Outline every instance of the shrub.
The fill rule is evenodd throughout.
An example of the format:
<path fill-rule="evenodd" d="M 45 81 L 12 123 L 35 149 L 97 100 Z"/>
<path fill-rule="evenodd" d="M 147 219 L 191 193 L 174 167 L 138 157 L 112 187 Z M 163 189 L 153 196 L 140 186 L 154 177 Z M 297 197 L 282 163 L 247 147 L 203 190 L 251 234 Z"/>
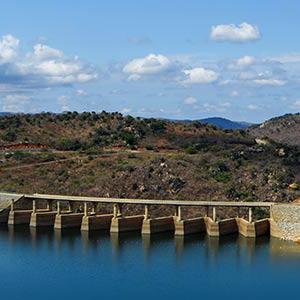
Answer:
<path fill-rule="evenodd" d="M 14 133 L 16 132 L 12 130 L 8 130 L 7 132 L 3 134 L 2 138 L 3 140 L 8 142 L 12 142 L 16 141 L 17 137 L 16 133 Z"/>
<path fill-rule="evenodd" d="M 78 139 L 62 139 L 60 142 L 59 148 L 63 150 L 70 151 L 75 151 L 81 149 L 83 145 L 82 144 Z"/>
<path fill-rule="evenodd" d="M 190 154 L 196 154 L 197 152 L 197 150 L 195 146 L 189 146 L 185 149 L 185 153 Z"/>
<path fill-rule="evenodd" d="M 150 124 L 150 127 L 154 133 L 160 133 L 165 131 L 166 129 L 166 127 L 163 121 L 159 120 L 157 120 L 153 119 Z"/>
<path fill-rule="evenodd" d="M 151 149 L 153 151 L 154 150 L 154 146 L 150 145 L 146 145 L 145 148 L 145 149 L 150 151 Z"/>
<path fill-rule="evenodd" d="M 215 176 L 213 176 L 216 181 L 221 182 L 225 182 L 223 183 L 230 181 L 231 178 L 231 174 L 229 172 L 225 172 L 221 171 L 222 172 L 219 172 L 215 174 L 213 175 Z"/>
<path fill-rule="evenodd" d="M 128 159 L 135 159 L 137 156 L 133 153 L 129 153 L 128 155 Z"/>
<path fill-rule="evenodd" d="M 129 132 L 124 132 L 122 135 L 122 139 L 124 140 L 126 144 L 132 146 L 132 145 L 136 145 L 137 144 L 137 140 L 134 134 Z"/>

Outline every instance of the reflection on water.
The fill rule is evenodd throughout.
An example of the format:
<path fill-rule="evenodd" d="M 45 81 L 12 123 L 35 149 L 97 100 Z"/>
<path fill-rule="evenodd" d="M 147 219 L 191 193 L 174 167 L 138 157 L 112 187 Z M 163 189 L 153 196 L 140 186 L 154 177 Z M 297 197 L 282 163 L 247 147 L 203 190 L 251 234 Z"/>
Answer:
<path fill-rule="evenodd" d="M 227 246 L 234 245 L 236 249 L 236 253 L 237 257 L 242 256 L 252 260 L 261 249 L 269 248 L 271 257 L 277 257 L 300 256 L 300 244 L 281 240 L 276 238 L 263 237 L 255 238 L 248 238 L 238 235 L 230 235 L 222 237 L 210 237 L 204 234 L 197 234 L 185 236 L 174 236 L 173 233 L 165 233 L 150 235 L 141 235 L 137 232 L 119 233 L 108 233 L 104 231 L 86 232 L 81 232 L 77 229 L 55 230 L 47 228 L 31 228 L 27 226 L 2 226 L 0 229 L 1 240 L 7 238 L 11 246 L 22 243 L 31 244 L 32 248 L 37 250 L 39 246 L 47 244 L 50 250 L 54 246 L 57 251 L 60 252 L 62 247 L 67 247 L 73 252 L 81 243 L 84 254 L 90 251 L 96 251 L 104 243 L 111 243 L 112 252 L 115 257 L 121 254 L 129 243 L 142 244 L 145 258 L 150 259 L 152 254 L 156 254 L 157 249 L 161 249 L 165 243 L 167 245 L 174 244 L 174 254 L 178 259 L 191 249 L 198 246 L 205 249 L 204 253 L 206 257 L 215 258 L 222 254 L 222 249 L 226 250 Z"/>
<path fill-rule="evenodd" d="M 176 299 L 182 298 L 187 294 L 197 296 L 201 286 L 201 294 L 206 295 L 213 299 L 229 296 L 236 300 L 249 285 L 253 286 L 251 298 L 261 299 L 264 294 L 271 294 L 274 300 L 280 295 L 282 286 L 288 286 L 294 282 L 298 284 L 300 261 L 300 245 L 268 237 L 255 238 L 244 238 L 236 234 L 219 238 L 213 238 L 206 235 L 192 235 L 184 237 L 175 237 L 170 233 L 141 236 L 139 233 L 111 234 L 104 232 L 86 232 L 82 233 L 78 230 L 56 230 L 45 228 L 30 228 L 26 226 L 0 227 L 0 288 L 4 296 L 6 292 L 10 299 L 55 299 L 55 285 L 59 286 L 61 295 L 72 295 L 73 299 L 82 299 L 86 296 L 97 297 L 100 286 L 104 298 L 119 299 L 120 293 L 126 298 L 142 293 L 144 299 L 158 299 L 169 297 Z M 48 293 L 41 298 L 34 283 L 37 279 L 41 288 L 48 288 Z M 26 287 L 27 296 L 19 291 Z M 88 291 L 81 285 L 89 285 Z M 72 287 L 76 286 L 76 293 L 74 294 Z M 293 294 L 293 289 L 289 288 L 289 293 Z M 233 285 L 236 293 L 232 294 Z M 274 286 L 278 279 L 280 284 Z M 28 290 L 32 285 L 36 288 Z"/>

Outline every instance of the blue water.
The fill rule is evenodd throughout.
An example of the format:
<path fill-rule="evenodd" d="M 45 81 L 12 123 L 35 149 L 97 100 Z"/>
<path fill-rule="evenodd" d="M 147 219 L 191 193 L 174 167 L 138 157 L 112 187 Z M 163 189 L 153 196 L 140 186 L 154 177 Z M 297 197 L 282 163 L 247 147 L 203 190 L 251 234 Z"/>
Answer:
<path fill-rule="evenodd" d="M 166 234 L 143 238 L 138 234 L 129 234 L 118 236 L 110 236 L 104 233 L 86 234 L 71 230 L 61 233 L 48 230 L 37 231 L 28 229 L 28 227 L 19 227 L 15 229 L 0 228 L 0 299 L 22 300 L 49 299 L 203 299 L 280 299 L 290 296 L 299 300 L 300 264 L 300 246 L 293 243 L 283 242 L 276 239 L 261 238 L 255 240 L 232 236 L 224 238 L 209 238 L 205 236 L 194 236 L 183 239 Z"/>

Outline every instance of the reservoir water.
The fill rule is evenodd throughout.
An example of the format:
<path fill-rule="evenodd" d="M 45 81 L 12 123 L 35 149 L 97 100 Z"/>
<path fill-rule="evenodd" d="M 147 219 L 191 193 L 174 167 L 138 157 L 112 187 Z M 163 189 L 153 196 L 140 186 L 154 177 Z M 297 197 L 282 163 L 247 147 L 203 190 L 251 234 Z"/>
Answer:
<path fill-rule="evenodd" d="M 56 299 L 199 299 L 282 299 L 288 297 L 299 299 L 300 260 L 300 245 L 269 238 L 248 239 L 237 236 L 219 238 L 209 238 L 205 236 L 192 236 L 184 238 L 175 238 L 170 234 L 166 234 L 142 237 L 138 234 L 112 235 L 105 233 L 82 234 L 78 231 L 69 230 L 64 232 L 56 232 L 51 229 L 31 230 L 27 227 L 0 228 L 0 291 L 1 299 L 19 300 Z"/>

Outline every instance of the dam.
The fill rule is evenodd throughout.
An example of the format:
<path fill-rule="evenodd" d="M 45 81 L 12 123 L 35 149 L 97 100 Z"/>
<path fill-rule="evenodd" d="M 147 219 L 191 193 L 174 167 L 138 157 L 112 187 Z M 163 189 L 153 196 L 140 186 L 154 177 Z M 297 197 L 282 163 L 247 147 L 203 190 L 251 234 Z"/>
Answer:
<path fill-rule="evenodd" d="M 165 232 L 170 232 L 177 236 L 183 236 L 198 233 L 204 233 L 211 237 L 218 237 L 233 234 L 239 234 L 247 238 L 253 238 L 264 235 L 296 241 L 300 239 L 300 204 L 281 204 L 270 202 L 241 202 L 207 201 L 171 200 L 131 199 L 75 196 L 36 194 L 22 194 L 0 193 L 0 223 L 12 226 L 27 225 L 33 228 L 46 227 L 52 227 L 56 230 L 61 230 L 67 228 L 79 228 L 83 233 L 98 230 L 103 230 L 114 234 L 137 231 L 144 235 L 148 235 Z M 150 208 L 154 206 L 167 207 L 168 213 L 164 216 L 152 216 Z M 186 217 L 182 211 L 186 208 L 197 208 L 202 210 L 198 216 Z M 142 208 L 142 212 L 135 214 L 124 213 L 123 209 L 124 205 Z M 222 218 L 218 215 L 219 210 L 233 210 L 237 211 L 235 216 L 228 218 Z M 263 209 L 267 213 L 266 217 L 254 219 L 254 209 Z M 112 208 L 110 212 L 99 210 L 99 205 L 106 205 Z M 240 209 L 245 213 L 239 214 Z"/>

